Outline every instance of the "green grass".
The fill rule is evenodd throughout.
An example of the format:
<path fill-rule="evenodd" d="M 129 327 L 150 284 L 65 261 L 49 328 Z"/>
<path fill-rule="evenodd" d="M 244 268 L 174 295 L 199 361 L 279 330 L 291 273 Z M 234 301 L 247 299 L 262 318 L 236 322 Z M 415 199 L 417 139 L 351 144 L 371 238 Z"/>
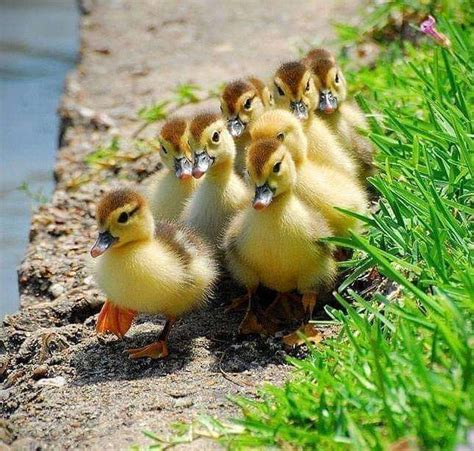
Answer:
<path fill-rule="evenodd" d="M 450 36 L 452 49 L 442 49 L 429 39 L 416 49 L 406 42 L 402 51 L 397 43 L 388 44 L 375 70 L 364 69 L 348 78 L 359 93 L 358 100 L 371 118 L 370 138 L 377 147 L 380 172 L 371 182 L 380 194 L 380 210 L 367 220 L 367 234 L 332 241 L 356 250 L 354 259 L 350 263 L 351 276 L 339 287 L 337 296 L 343 308 L 326 310 L 341 326 L 340 335 L 311 350 L 306 360 L 290 359 L 296 371 L 283 387 L 265 386 L 257 400 L 239 398 L 234 401 L 241 407 L 241 417 L 228 423 L 207 417 L 179 434 L 172 443 L 178 443 L 202 434 L 214 437 L 230 449 L 266 448 L 301 449 L 388 449 L 392 444 L 403 441 L 424 449 L 449 450 L 466 441 L 468 431 L 474 429 L 473 334 L 474 293 L 473 248 L 473 132 L 472 115 L 474 74 L 472 28 L 457 20 L 440 20 L 439 28 Z M 374 267 L 392 283 L 392 293 L 377 292 L 365 299 L 349 289 L 350 283 Z"/>

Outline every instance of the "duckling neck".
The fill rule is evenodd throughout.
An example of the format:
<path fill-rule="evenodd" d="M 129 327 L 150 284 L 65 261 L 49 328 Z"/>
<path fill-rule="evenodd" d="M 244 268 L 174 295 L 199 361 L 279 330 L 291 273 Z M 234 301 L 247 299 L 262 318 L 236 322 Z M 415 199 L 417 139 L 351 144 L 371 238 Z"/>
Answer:
<path fill-rule="evenodd" d="M 276 214 L 283 213 L 288 205 L 290 204 L 292 200 L 296 198 L 295 193 L 291 190 L 289 190 L 283 193 L 282 193 L 273 199 L 269 206 L 264 210 L 262 212 L 266 211 L 270 214 Z"/>
<path fill-rule="evenodd" d="M 227 158 L 226 160 L 220 161 L 212 166 L 209 170 L 206 175 L 206 179 L 211 181 L 215 183 L 223 184 L 229 180 L 233 173 L 233 158 Z"/>

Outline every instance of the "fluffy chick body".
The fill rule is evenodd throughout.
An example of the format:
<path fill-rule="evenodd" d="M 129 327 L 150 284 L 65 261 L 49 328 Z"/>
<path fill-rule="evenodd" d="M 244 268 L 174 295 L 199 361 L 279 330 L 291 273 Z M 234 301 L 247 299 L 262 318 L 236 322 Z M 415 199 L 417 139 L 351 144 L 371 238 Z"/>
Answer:
<path fill-rule="evenodd" d="M 188 124 L 186 120 L 181 118 L 172 118 L 165 123 L 159 135 L 160 153 L 164 168 L 152 177 L 147 190 L 147 197 L 155 220 L 168 220 L 175 221 L 180 217 L 187 201 L 200 182 L 191 176 L 192 165 L 191 161 L 192 157 L 188 142 Z"/>
<path fill-rule="evenodd" d="M 244 181 L 234 172 L 235 145 L 225 123 L 219 115 L 204 113 L 195 117 L 191 123 L 192 145 L 194 152 L 195 166 L 193 170 L 194 175 L 196 170 L 196 163 L 202 155 L 206 155 L 207 166 L 199 176 L 205 173 L 205 177 L 188 202 L 182 214 L 182 220 L 210 242 L 217 246 L 221 243 L 223 231 L 231 219 L 246 203 L 250 202 L 250 195 Z"/>

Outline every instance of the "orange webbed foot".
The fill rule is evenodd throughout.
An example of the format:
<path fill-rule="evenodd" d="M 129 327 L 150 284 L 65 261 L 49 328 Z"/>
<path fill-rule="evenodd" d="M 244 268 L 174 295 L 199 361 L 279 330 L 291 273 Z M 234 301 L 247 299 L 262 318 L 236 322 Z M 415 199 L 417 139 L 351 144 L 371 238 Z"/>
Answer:
<path fill-rule="evenodd" d="M 236 312 L 245 310 L 247 306 L 248 302 L 248 294 L 243 295 L 232 300 L 230 304 L 224 309 L 225 313 Z"/>
<path fill-rule="evenodd" d="M 133 320 L 137 313 L 138 312 L 128 309 L 123 309 L 115 306 L 108 300 L 106 300 L 98 316 L 96 327 L 96 332 L 100 334 L 107 333 L 114 333 L 117 337 L 122 338 L 130 328 Z"/>
<path fill-rule="evenodd" d="M 140 348 L 134 348 L 125 350 L 129 355 L 130 359 L 150 358 L 155 359 L 161 359 L 167 357 L 169 353 L 166 341 L 158 341 Z"/>
<path fill-rule="evenodd" d="M 265 332 L 263 325 L 259 321 L 256 314 L 252 311 L 247 311 L 247 312 L 239 327 L 238 332 L 243 335 L 254 334 L 260 334 Z"/>
<path fill-rule="evenodd" d="M 321 332 L 312 324 L 306 324 L 301 326 L 298 330 L 283 337 L 282 341 L 286 345 L 290 347 L 294 347 L 299 346 L 307 342 L 315 344 L 320 343 L 323 339 Z"/>

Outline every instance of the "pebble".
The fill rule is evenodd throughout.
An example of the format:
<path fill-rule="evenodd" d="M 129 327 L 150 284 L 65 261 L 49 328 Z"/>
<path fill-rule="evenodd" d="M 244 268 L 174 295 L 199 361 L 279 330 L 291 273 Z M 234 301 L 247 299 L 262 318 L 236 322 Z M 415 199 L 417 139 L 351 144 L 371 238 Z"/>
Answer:
<path fill-rule="evenodd" d="M 38 380 L 47 377 L 48 371 L 48 367 L 45 365 L 39 365 L 33 370 L 32 377 L 33 379 Z"/>
<path fill-rule="evenodd" d="M 65 378 L 61 376 L 56 376 L 58 377 L 43 379 L 39 380 L 37 384 L 40 386 L 58 387 L 62 387 L 66 384 L 66 380 Z"/>
<path fill-rule="evenodd" d="M 195 403 L 190 399 L 182 398 L 175 400 L 174 406 L 177 408 L 186 408 L 190 407 Z"/>
<path fill-rule="evenodd" d="M 54 283 L 49 289 L 49 290 L 51 294 L 54 298 L 57 298 L 63 294 L 65 290 L 63 285 L 62 285 L 58 283 Z"/>

